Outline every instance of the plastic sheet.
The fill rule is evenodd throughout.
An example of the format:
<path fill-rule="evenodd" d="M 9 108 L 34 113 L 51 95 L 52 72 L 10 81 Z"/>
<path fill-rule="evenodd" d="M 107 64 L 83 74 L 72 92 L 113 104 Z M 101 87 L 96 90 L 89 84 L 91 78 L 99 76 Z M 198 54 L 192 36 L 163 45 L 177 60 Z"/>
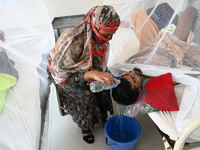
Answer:
<path fill-rule="evenodd" d="M 1 49 L 8 58 L 7 60 L 2 52 L 0 58 L 4 61 L 1 65 L 0 74 L 2 78 L 2 74 L 10 75 L 16 77 L 11 73 L 4 70 L 16 71 L 15 74 L 18 74 L 16 83 L 7 88 L 7 92 L 4 99 L 1 99 L 1 104 L 3 107 L 0 116 L 0 150 L 34 150 L 39 149 L 41 137 L 43 133 L 44 123 L 44 118 L 46 107 L 47 97 L 49 93 L 49 82 L 46 70 L 46 57 L 48 53 L 52 48 L 55 40 L 49 16 L 45 5 L 42 0 L 31 0 L 27 1 L 21 0 L 10 0 L 6 1 L 0 1 L 0 16 L 1 20 L 0 29 L 5 35 L 5 41 L 0 40 L 0 45 Z M 1 91 L 6 85 L 1 82 Z M 2 64 L 7 64 L 7 68 Z"/>
<path fill-rule="evenodd" d="M 175 1 L 171 0 L 137 0 L 133 1 L 127 0 L 122 0 L 114 1 L 106 0 L 104 4 L 111 4 L 116 9 L 120 16 L 122 21 L 121 26 L 114 36 L 110 43 L 111 47 L 109 61 L 108 65 L 113 75 L 119 77 L 130 71 L 132 71 L 134 67 L 139 67 L 145 76 L 156 77 L 162 74 L 168 73 L 172 73 L 172 81 L 185 85 L 184 91 L 182 95 L 178 97 L 179 105 L 180 110 L 175 112 L 169 112 L 167 116 L 162 118 L 164 120 L 155 122 L 161 130 L 170 136 L 174 140 L 176 140 L 177 134 L 171 133 L 174 131 L 179 132 L 191 121 L 197 117 L 199 117 L 200 111 L 199 107 L 200 101 L 200 63 L 199 59 L 200 53 L 199 40 L 199 30 L 200 28 L 199 23 L 200 19 L 199 16 L 200 0 L 179 0 Z M 198 128 L 186 141 L 191 142 L 200 141 L 200 131 Z M 187 7 L 192 7 L 197 8 L 193 15 L 191 12 L 182 23 L 179 23 Z M 165 116 L 165 112 L 157 112 L 149 113 L 150 117 L 152 116 L 152 121 L 156 117 Z M 129 105 L 126 113 L 135 118 L 135 113 L 129 111 L 134 111 L 134 106 L 132 105 L 133 109 Z M 171 130 L 168 124 L 170 116 L 171 116 L 171 122 L 175 122 Z M 185 32 L 185 39 L 181 39 Z M 196 18 L 194 14 L 198 14 Z M 176 33 L 179 29 L 179 34 Z M 137 13 L 132 14 L 137 11 Z"/>
<path fill-rule="evenodd" d="M 143 93 L 140 98 L 138 98 L 137 102 L 134 103 L 134 104 L 126 106 L 125 108 L 124 115 L 134 118 L 136 117 L 140 117 L 145 114 L 157 111 L 159 111 L 159 110 L 154 108 L 147 104 L 144 100 L 144 98 L 147 93 L 144 94 L 145 90 L 144 89 Z"/>

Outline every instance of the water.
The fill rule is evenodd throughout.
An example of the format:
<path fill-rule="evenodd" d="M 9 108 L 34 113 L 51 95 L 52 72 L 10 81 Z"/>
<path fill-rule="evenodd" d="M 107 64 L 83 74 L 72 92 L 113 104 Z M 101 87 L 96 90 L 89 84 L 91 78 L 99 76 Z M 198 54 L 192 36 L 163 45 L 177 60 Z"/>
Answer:
<path fill-rule="evenodd" d="M 116 125 L 115 129 L 116 128 L 112 134 L 111 132 L 112 139 L 119 142 L 129 142 L 133 140 L 134 140 L 134 136 L 131 132 L 124 129 L 123 111 L 123 106 L 118 104 L 116 105 L 116 109 L 118 113 L 119 114 L 121 114 L 117 117 L 116 124 L 119 126 L 117 127 Z"/>
<path fill-rule="evenodd" d="M 123 105 L 119 105 L 119 104 L 115 102 L 116 109 L 116 113 L 122 115 L 124 112 L 124 106 Z M 120 118 L 122 118 L 121 116 Z"/>
<path fill-rule="evenodd" d="M 106 144 L 111 147 L 112 147 L 113 150 L 115 149 L 116 150 L 131 150 L 134 148 L 135 144 L 139 137 L 141 132 L 140 126 L 136 120 L 125 116 L 123 115 L 122 106 L 120 109 L 120 105 L 119 105 L 115 103 L 116 109 L 119 113 L 118 114 L 120 115 L 116 115 L 110 118 L 106 123 L 104 131 L 105 131 L 106 135 Z"/>
<path fill-rule="evenodd" d="M 115 126 L 113 126 L 113 130 L 110 134 L 110 137 L 114 140 L 119 142 L 123 142 L 123 143 L 132 141 L 136 138 L 134 134 L 132 132 L 128 131 L 124 128 L 124 123 L 125 125 L 123 118 L 124 106 L 120 105 L 116 103 L 115 103 L 117 114 L 119 114 L 116 120 Z"/>
<path fill-rule="evenodd" d="M 135 136 L 129 131 L 127 131 L 123 129 L 122 130 L 120 129 L 116 130 L 113 130 L 115 131 L 111 133 L 110 136 L 113 140 L 120 142 L 129 142 L 134 140 L 135 138 Z"/>

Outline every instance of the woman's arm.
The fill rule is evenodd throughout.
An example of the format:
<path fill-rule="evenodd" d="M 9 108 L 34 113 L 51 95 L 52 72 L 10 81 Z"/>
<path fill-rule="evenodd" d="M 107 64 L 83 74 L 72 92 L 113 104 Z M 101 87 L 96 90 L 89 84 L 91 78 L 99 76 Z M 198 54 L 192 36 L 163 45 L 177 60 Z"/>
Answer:
<path fill-rule="evenodd" d="M 107 81 L 109 86 L 112 86 L 114 81 L 117 85 L 117 81 L 116 80 L 110 73 L 104 72 L 93 70 L 94 71 L 89 71 L 85 72 L 84 76 L 84 80 L 87 81 L 93 79 L 91 80 L 96 80 L 102 82 L 106 87 L 106 83 L 104 81 L 106 80 Z"/>

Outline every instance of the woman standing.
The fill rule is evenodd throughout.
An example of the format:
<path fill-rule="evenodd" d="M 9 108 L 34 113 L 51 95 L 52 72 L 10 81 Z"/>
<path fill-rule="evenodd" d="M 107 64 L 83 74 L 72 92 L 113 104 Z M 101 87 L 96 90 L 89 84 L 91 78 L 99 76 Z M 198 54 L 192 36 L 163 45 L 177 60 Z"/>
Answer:
<path fill-rule="evenodd" d="M 109 91 L 103 91 L 99 93 L 92 93 L 89 88 L 88 84 L 93 80 L 98 80 L 105 84 L 105 79 L 109 85 L 112 85 L 112 82 L 118 83 L 110 74 L 107 68 L 107 63 L 109 51 L 109 41 L 118 28 L 120 24 L 120 20 L 119 16 L 113 7 L 108 5 L 94 7 L 86 14 L 82 22 L 74 28 L 70 30 L 63 33 L 58 40 L 49 55 L 49 60 L 48 70 L 50 74 L 51 80 L 55 83 L 58 90 L 61 101 L 66 108 L 68 112 L 72 117 L 72 118 L 78 125 L 82 130 L 83 135 L 83 139 L 88 143 L 94 143 L 94 137 L 92 134 L 90 129 L 93 129 L 96 123 L 105 124 L 107 117 L 107 110 L 113 115 L 113 109 Z"/>

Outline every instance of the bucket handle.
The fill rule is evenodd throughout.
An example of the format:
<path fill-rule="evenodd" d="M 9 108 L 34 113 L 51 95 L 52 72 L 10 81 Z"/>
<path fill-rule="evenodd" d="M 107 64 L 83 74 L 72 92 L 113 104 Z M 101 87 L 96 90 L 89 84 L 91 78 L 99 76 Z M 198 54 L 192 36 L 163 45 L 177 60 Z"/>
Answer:
<path fill-rule="evenodd" d="M 106 136 L 106 144 L 109 146 L 111 146 L 118 145 L 114 143 L 110 144 L 108 142 L 108 138 Z"/>

